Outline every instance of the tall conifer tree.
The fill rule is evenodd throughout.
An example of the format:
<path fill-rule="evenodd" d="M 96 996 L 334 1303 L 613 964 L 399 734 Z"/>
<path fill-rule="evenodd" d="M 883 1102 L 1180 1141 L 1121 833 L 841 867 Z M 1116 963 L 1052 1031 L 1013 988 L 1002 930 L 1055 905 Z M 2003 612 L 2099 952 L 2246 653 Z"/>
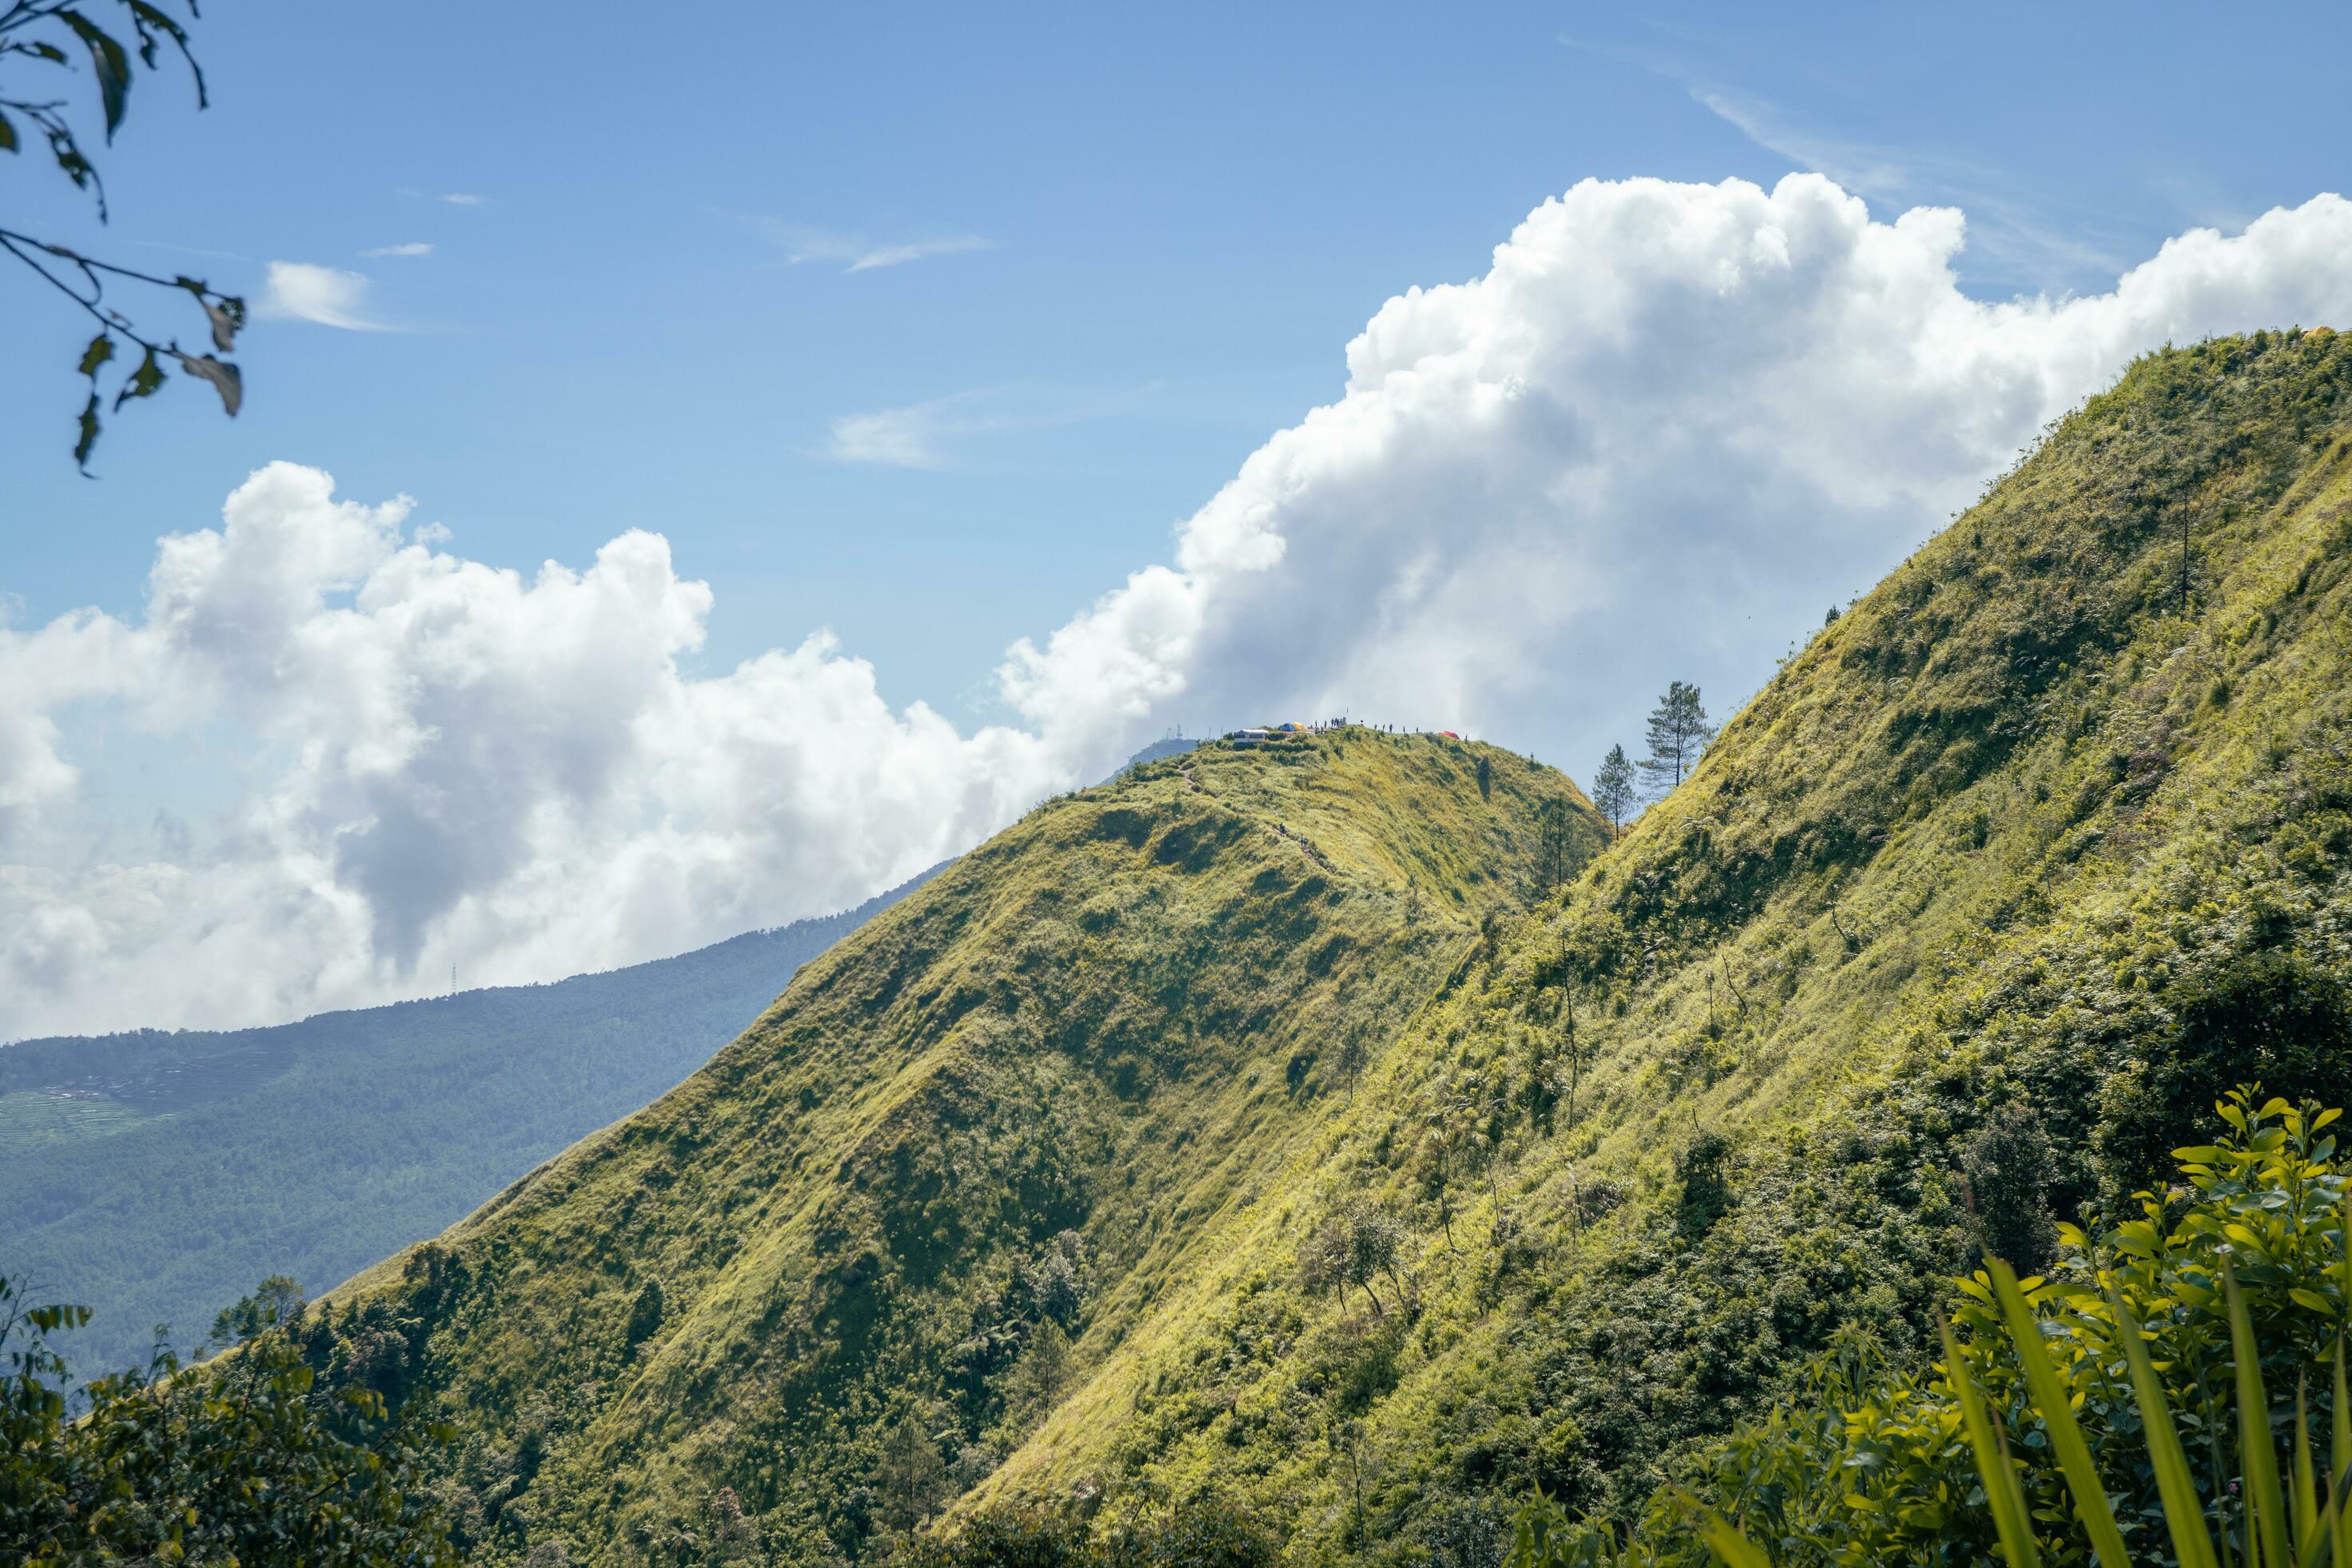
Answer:
<path fill-rule="evenodd" d="M 1612 831 L 1622 831 L 1623 820 L 1635 803 L 1635 776 L 1633 765 L 1626 756 L 1622 744 L 1612 745 L 1596 775 L 1591 798 L 1595 806 L 1612 824 Z"/>
<path fill-rule="evenodd" d="M 1639 765 L 1654 796 L 1662 797 L 1679 785 L 1694 767 L 1715 731 L 1707 721 L 1698 687 L 1675 679 L 1649 717 L 1647 733 L 1649 754 Z"/>

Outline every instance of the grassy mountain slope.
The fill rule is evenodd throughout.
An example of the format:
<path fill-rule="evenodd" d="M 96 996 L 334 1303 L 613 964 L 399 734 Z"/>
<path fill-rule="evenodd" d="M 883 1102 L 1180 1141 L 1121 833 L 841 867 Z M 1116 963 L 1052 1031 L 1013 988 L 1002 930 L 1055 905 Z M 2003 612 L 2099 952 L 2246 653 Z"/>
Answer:
<path fill-rule="evenodd" d="M 2222 342 L 2147 358 L 1874 592 L 1820 634 L 1727 729 L 1696 773 L 1553 903 L 1515 925 L 1394 1040 L 1315 1153 L 1269 1180 L 1265 1200 L 1213 1220 L 1210 1268 L 1171 1289 L 1130 1344 L 1152 1353 L 1110 1356 L 967 1504 L 1087 1485 L 1150 1495 L 1238 1494 L 1286 1526 L 1294 1561 L 1496 1562 L 1508 1510 L 1541 1486 L 1581 1510 L 1632 1512 L 1679 1447 L 1761 1407 L 1804 1358 L 1859 1333 L 1898 1357 L 1916 1351 L 1944 1276 L 1969 1264 L 1986 1226 L 2030 1247 L 2050 1221 L 2130 1189 L 2239 1077 L 2342 1102 L 2352 1083 L 2352 347 L 2319 332 Z M 1323 1215 L 1369 1196 L 1415 1224 L 1395 1309 L 1381 1320 L 1300 1269 Z M 1447 1143 L 1486 1152 L 1449 1242 L 1431 1201 Z"/>
<path fill-rule="evenodd" d="M 440 1399 L 472 1437 L 455 1477 L 467 1539 L 488 1557 L 554 1535 L 585 1555 L 660 1551 L 730 1487 L 787 1558 L 862 1547 L 898 1510 L 884 1448 L 908 1419 L 961 1483 L 984 1476 L 1058 1390 L 1047 1347 L 1067 1327 L 1086 1357 L 1108 1352 L 1167 1290 L 1213 1267 L 1217 1217 L 1252 1205 L 1349 1092 L 1351 1058 L 1373 1053 L 1473 950 L 1491 912 L 1528 898 L 1543 803 L 1570 803 L 1577 860 L 1597 848 L 1602 829 L 1567 780 L 1491 748 L 1355 731 L 1246 752 L 1212 745 L 1045 805 L 808 968 L 746 1035 L 672 1094 L 530 1175 L 444 1237 L 352 1283 L 328 1310 L 346 1369 L 396 1332 L 409 1353 L 368 1375 Z"/>
<path fill-rule="evenodd" d="M 32 1040 L 0 1048 L 0 1272 L 98 1311 L 73 1348 L 78 1367 L 89 1374 L 145 1362 L 154 1324 L 169 1323 L 184 1348 L 201 1339 L 215 1313 L 268 1274 L 285 1273 L 318 1289 L 450 1224 L 536 1163 L 676 1085 L 766 1006 L 794 970 L 920 883 L 920 879 L 849 912 L 739 937 L 677 957 L 538 986 L 494 988 L 247 1030 L 161 1032 Z"/>
<path fill-rule="evenodd" d="M 1500 752 L 1362 736 L 1255 755 L 1211 748 L 1041 811 L 808 972 L 753 1030 L 666 1101 L 580 1147 L 449 1235 L 354 1284 L 326 1328 L 332 1363 L 443 1401 L 470 1433 L 454 1493 L 486 1558 L 553 1540 L 596 1557 L 688 1559 L 752 1530 L 773 1562 L 870 1554 L 948 1485 L 954 1520 L 1008 1499 L 1236 1497 L 1282 1532 L 1292 1562 L 1491 1564 L 1509 1510 L 1541 1486 L 1580 1510 L 1630 1514 L 1689 1448 L 1768 1403 L 1816 1352 L 1915 1354 L 1945 1279 L 1992 1232 L 2014 1253 L 2128 1185 L 2239 1077 L 2347 1101 L 2352 943 L 2352 347 L 2317 332 L 2221 342 L 2147 358 L 1792 660 L 1727 727 L 1694 777 L 1559 893 L 1500 920 L 1546 779 Z"/>

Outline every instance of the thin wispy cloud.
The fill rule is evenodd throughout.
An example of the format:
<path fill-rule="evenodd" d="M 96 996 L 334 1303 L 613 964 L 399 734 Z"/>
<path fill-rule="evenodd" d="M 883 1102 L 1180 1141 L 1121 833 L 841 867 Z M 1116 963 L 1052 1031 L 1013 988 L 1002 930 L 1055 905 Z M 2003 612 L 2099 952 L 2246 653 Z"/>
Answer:
<path fill-rule="evenodd" d="M 1891 207 L 1954 206 L 1968 214 L 1970 257 L 1988 262 L 2006 281 L 2037 290 L 2064 289 L 2078 279 L 2111 275 L 2133 244 L 2120 223 L 2048 198 L 2016 172 L 1940 152 L 1841 135 L 1790 113 L 1774 101 L 1729 87 L 1690 61 L 1690 51 L 1706 40 L 1654 27 L 1669 35 L 1668 47 L 1597 41 L 1561 33 L 1557 41 L 1570 48 L 1628 65 L 1681 86 L 1691 100 L 1754 144 L 1807 172 L 1822 174 L 1856 195 Z"/>
<path fill-rule="evenodd" d="M 937 405 L 919 405 L 839 416 L 830 423 L 829 455 L 843 461 L 913 468 L 931 468 L 940 466 L 933 443 L 947 426 L 940 417 Z"/>
<path fill-rule="evenodd" d="M 974 389 L 914 404 L 842 416 L 829 423 L 826 455 L 840 461 L 917 469 L 939 469 L 956 466 L 951 447 L 962 439 L 987 435 L 1042 430 L 1112 416 L 1139 398 L 1157 390 L 1157 383 L 1073 400 L 1051 401 L 1031 389 L 1003 387 Z"/>
<path fill-rule="evenodd" d="M 937 239 L 898 243 L 877 247 L 855 254 L 845 270 L 855 272 L 896 266 L 931 257 L 993 248 L 995 242 L 978 236 L 959 236 Z M 836 258 L 836 253 L 811 250 L 793 258 L 796 260 L 828 260 Z"/>
<path fill-rule="evenodd" d="M 234 260 L 248 260 L 246 254 L 149 239 L 143 239 L 133 242 L 148 248 L 210 258 Z"/>
<path fill-rule="evenodd" d="M 371 316 L 366 306 L 372 282 L 364 274 L 315 264 L 274 260 L 268 264 L 264 292 L 255 307 L 255 315 L 263 319 L 302 321 L 350 331 L 379 331 L 397 329 Z"/>
<path fill-rule="evenodd" d="M 932 258 L 998 248 L 999 241 L 971 233 L 950 233 L 906 239 L 880 240 L 860 234 L 795 224 L 769 216 L 714 209 L 717 215 L 757 233 L 782 251 L 786 265 L 836 264 L 846 274 L 897 267 Z"/>
<path fill-rule="evenodd" d="M 1690 97 L 1760 147 L 1786 157 L 1809 171 L 1826 174 L 1849 190 L 1891 201 L 1915 184 L 1914 176 L 1889 149 L 1811 133 L 1784 121 L 1770 105 L 1703 86 L 1690 87 Z"/>
<path fill-rule="evenodd" d="M 830 422 L 828 454 L 840 461 L 930 470 L 948 466 L 940 444 L 956 437 L 1013 428 L 1015 422 L 1005 411 L 992 405 L 1000 394 L 982 389 L 899 406 L 847 415 Z"/>
<path fill-rule="evenodd" d="M 458 206 L 478 206 L 488 205 L 489 198 L 480 195 L 462 193 L 434 194 L 409 187 L 400 187 L 397 194 L 407 198 L 428 200 Z"/>
<path fill-rule="evenodd" d="M 369 248 L 359 253 L 364 258 L 422 258 L 433 253 L 435 246 L 428 242 L 409 242 Z"/>
<path fill-rule="evenodd" d="M 2016 178 L 1999 169 L 1951 156 L 1838 137 L 1799 125 L 1769 102 L 1701 85 L 1688 88 L 1692 99 L 1760 148 L 1787 158 L 1809 172 L 1823 174 L 1853 192 L 1891 205 L 1955 205 L 1969 215 L 1973 249 L 2010 271 L 2038 283 L 2084 273 L 2110 274 L 2121 266 L 2119 253 L 2103 236 L 2054 222 Z"/>

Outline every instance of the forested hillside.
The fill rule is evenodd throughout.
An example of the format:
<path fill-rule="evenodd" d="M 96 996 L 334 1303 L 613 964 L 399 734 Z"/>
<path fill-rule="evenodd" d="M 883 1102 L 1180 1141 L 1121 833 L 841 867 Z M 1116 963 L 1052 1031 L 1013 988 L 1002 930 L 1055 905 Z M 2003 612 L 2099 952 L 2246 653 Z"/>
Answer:
<path fill-rule="evenodd" d="M 97 1314 L 71 1347 L 85 1375 L 144 1363 L 155 1324 L 169 1324 L 183 1349 L 194 1348 L 218 1312 L 268 1274 L 289 1274 L 315 1291 L 449 1224 L 540 1161 L 675 1086 L 770 1003 L 796 968 L 920 884 L 920 878 L 850 912 L 741 936 L 682 956 L 544 985 L 487 989 L 264 1028 L 39 1039 L 0 1047 L 0 1270 L 48 1297 L 91 1304 Z"/>
<path fill-rule="evenodd" d="M 1821 631 L 1726 728 L 1693 776 L 1612 846 L 1566 782 L 1501 752 L 1432 738 L 1344 733 L 1254 752 L 1211 746 L 1041 809 L 806 971 L 772 1012 L 681 1089 L 338 1295 L 319 1342 L 329 1364 L 446 1414 L 467 1435 L 447 1483 L 467 1546 L 483 1560 L 865 1559 L 1022 1500 L 1077 1505 L 1097 1523 L 1212 1496 L 1247 1510 L 1299 1562 L 1490 1564 L 1538 1488 L 1581 1513 L 1630 1521 L 1684 1456 L 1772 1403 L 1823 1350 L 1917 1366 L 1950 1280 L 1989 1245 L 2030 1266 L 2055 1247 L 2055 1221 L 2116 1204 L 2209 1125 L 2214 1096 L 2245 1078 L 2340 1105 L 2352 1097 L 2352 347 L 2325 331 L 2226 340 L 2145 358 L 1873 593 Z M 1571 802 L 1580 874 L 1556 889 L 1531 881 L 1547 801 Z"/>

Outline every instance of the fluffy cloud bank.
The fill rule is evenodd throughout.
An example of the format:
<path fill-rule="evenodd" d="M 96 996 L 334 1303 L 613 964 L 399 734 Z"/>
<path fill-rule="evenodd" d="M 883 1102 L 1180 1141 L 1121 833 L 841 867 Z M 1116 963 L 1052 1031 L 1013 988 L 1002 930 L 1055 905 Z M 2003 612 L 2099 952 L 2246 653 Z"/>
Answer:
<path fill-rule="evenodd" d="M 2332 195 L 2264 216 L 2241 235 L 2185 234 L 2098 297 L 1979 303 L 1955 286 L 1961 216 L 1922 208 L 1884 224 L 1826 179 L 1795 175 L 1775 187 L 1588 182 L 1528 215 L 1477 279 L 1396 297 L 1348 348 L 1345 395 L 1271 438 L 1178 532 L 1172 562 L 1143 569 L 1040 642 L 1016 643 L 998 676 L 1019 724 L 965 734 L 926 707 L 890 710 L 866 666 L 820 637 L 706 679 L 684 673 L 711 602 L 653 533 L 625 533 L 580 572 L 551 564 L 530 581 L 439 552 L 398 502 L 373 508 L 334 499 L 326 475 L 284 464 L 259 472 L 230 499 L 221 528 L 163 540 L 137 625 L 88 612 L 0 637 L 0 1038 L 42 1030 L 262 1020 L 403 994 L 457 959 L 470 984 L 538 978 L 650 956 L 853 901 L 979 839 L 1048 791 L 1093 775 L 1171 715 L 1224 720 L 1337 711 L 1486 732 L 1582 766 L 1669 676 L 1700 679 L 1724 709 L 1829 602 L 1868 584 L 2059 415 L 2147 347 L 2255 326 L 2352 323 L 2352 205 Z M 152 730 L 227 725 L 255 742 L 252 781 L 203 848 L 61 871 L 28 848 L 73 816 L 86 782 L 59 715 L 95 710 Z"/>
<path fill-rule="evenodd" d="M 1828 179 L 1801 174 L 1775 187 L 1586 182 L 1528 215 L 1477 280 L 1392 298 L 1349 346 L 1345 395 L 1269 440 L 1180 531 L 1173 564 L 1148 568 L 1040 646 L 1017 646 L 1003 677 L 1028 715 L 1159 709 L 1181 694 L 1184 711 L 1355 712 L 1494 734 L 1583 768 L 1669 676 L 1695 678 L 1720 699 L 1752 691 L 1789 638 L 1883 574 L 2058 416 L 2150 347 L 2259 326 L 2352 322 L 2352 204 L 2334 195 L 2269 214 L 2234 238 L 2204 229 L 2178 237 L 2099 297 L 1980 303 L 1960 293 L 1950 268 L 1965 233 L 1959 212 L 1922 207 L 1884 225 Z"/>
<path fill-rule="evenodd" d="M 815 637 L 706 680 L 687 678 L 678 662 L 700 643 L 711 592 L 676 574 L 664 540 L 635 531 L 608 542 L 584 572 L 549 563 L 533 579 L 454 558 L 404 532 L 405 500 L 373 508 L 335 500 L 327 474 L 279 463 L 257 472 L 228 499 L 222 527 L 162 541 L 139 625 L 86 613 L 0 638 L 0 829 L 21 842 L 73 801 L 81 782 L 53 713 L 72 703 L 114 702 L 127 722 L 173 733 L 225 722 L 249 740 L 262 775 L 203 855 L 62 873 L 16 863 L 0 870 L 0 1033 L 267 1019 L 404 994 L 457 962 L 470 984 L 543 978 L 688 947 L 740 930 L 851 903 L 967 846 L 1036 799 L 1068 770 L 1044 736 L 992 729 L 967 737 L 921 705 L 895 714 L 877 698 L 871 668 Z"/>

